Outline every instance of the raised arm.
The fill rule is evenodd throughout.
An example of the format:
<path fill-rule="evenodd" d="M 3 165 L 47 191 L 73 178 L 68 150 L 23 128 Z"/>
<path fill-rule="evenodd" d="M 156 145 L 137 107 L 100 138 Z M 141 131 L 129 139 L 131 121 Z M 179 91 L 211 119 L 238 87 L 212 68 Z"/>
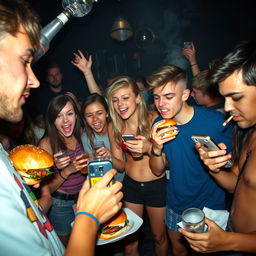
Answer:
<path fill-rule="evenodd" d="M 182 49 L 182 55 L 186 57 L 190 64 L 193 76 L 194 76 L 201 72 L 200 71 L 196 58 L 196 50 L 194 45 L 193 43 L 187 47 Z"/>
<path fill-rule="evenodd" d="M 97 93 L 100 95 L 102 95 L 102 93 L 98 85 L 95 80 L 91 69 L 92 65 L 92 56 L 90 55 L 88 59 L 88 61 L 80 50 L 78 50 L 77 53 L 73 53 L 74 55 L 74 59 L 71 63 L 75 66 L 84 74 L 87 84 L 88 88 L 90 93 Z"/>

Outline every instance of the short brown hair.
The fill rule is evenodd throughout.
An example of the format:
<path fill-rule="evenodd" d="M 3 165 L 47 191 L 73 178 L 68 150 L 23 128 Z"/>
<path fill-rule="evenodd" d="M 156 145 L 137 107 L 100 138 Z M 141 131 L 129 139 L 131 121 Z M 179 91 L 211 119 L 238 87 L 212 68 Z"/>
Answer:
<path fill-rule="evenodd" d="M 185 81 L 187 80 L 187 76 L 185 71 L 182 69 L 174 65 L 169 64 L 161 67 L 157 70 L 153 72 L 150 76 L 147 77 L 147 82 L 150 87 L 150 89 L 153 89 L 160 86 L 165 85 L 169 82 L 176 84 L 180 81 L 182 80 Z"/>
<path fill-rule="evenodd" d="M 40 31 L 41 28 L 37 14 L 31 9 L 27 2 L 20 0 L 0 0 L 0 40 L 7 33 L 12 34 L 10 35 L 15 36 L 19 30 L 19 25 L 22 25 L 26 32 L 30 40 L 32 46 L 35 52 L 36 52 L 39 45 Z"/>
<path fill-rule="evenodd" d="M 206 94 L 213 98 L 222 98 L 221 94 L 220 94 L 218 89 L 218 85 L 213 83 L 209 78 L 209 70 L 204 70 L 197 74 L 192 80 L 192 88 L 194 88 L 200 90 L 204 95 Z"/>
<path fill-rule="evenodd" d="M 192 82 L 192 87 L 201 91 L 204 93 L 208 90 L 207 89 L 211 83 L 211 81 L 207 78 L 208 72 L 208 70 L 204 70 L 202 71 L 195 76 L 193 77 Z"/>

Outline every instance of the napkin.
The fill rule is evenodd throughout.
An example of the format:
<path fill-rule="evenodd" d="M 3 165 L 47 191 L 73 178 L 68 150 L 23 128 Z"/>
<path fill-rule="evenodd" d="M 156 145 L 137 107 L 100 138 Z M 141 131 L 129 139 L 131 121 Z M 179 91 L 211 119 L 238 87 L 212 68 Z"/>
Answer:
<path fill-rule="evenodd" d="M 204 206 L 203 211 L 205 215 L 205 216 L 213 221 L 224 230 L 226 229 L 227 224 L 229 217 L 229 212 L 226 210 L 215 210 L 205 207 Z M 177 223 L 178 226 L 184 229 L 183 224 L 184 223 L 181 222 Z M 207 225 L 205 225 L 205 232 L 207 229 Z"/>

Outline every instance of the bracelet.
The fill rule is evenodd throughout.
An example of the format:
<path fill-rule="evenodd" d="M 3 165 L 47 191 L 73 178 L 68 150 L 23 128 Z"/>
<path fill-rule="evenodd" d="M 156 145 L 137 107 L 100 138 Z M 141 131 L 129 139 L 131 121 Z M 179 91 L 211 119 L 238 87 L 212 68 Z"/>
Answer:
<path fill-rule="evenodd" d="M 193 64 L 190 65 L 193 66 L 197 65 L 197 63 L 193 63 Z"/>
<path fill-rule="evenodd" d="M 61 172 L 59 172 L 59 176 L 64 180 L 67 180 L 67 178 L 66 178 L 63 176 L 62 176 Z"/>
<path fill-rule="evenodd" d="M 162 156 L 162 151 L 160 154 L 156 154 L 153 149 L 152 147 L 151 154 L 152 155 L 158 157 Z"/>
<path fill-rule="evenodd" d="M 92 214 L 88 212 L 82 211 L 83 212 L 79 212 L 75 213 L 75 216 L 82 215 L 86 215 L 90 217 L 96 222 L 97 226 L 97 230 L 101 229 L 100 228 L 100 223 L 98 219 Z"/>

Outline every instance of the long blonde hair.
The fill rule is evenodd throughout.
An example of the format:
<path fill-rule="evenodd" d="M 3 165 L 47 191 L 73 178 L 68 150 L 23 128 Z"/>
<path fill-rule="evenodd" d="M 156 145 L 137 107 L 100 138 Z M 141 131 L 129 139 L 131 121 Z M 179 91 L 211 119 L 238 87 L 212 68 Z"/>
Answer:
<path fill-rule="evenodd" d="M 137 85 L 133 79 L 127 76 L 120 76 L 122 77 L 117 77 L 107 90 L 107 96 L 109 108 L 110 115 L 112 122 L 113 131 L 113 135 L 115 139 L 118 144 L 121 144 L 121 135 L 125 127 L 125 120 L 122 119 L 116 112 L 114 108 L 112 100 L 113 94 L 117 91 L 122 88 L 126 88 L 130 87 L 132 91 L 135 94 L 136 98 L 139 94 L 141 98 L 141 101 L 137 104 L 138 122 L 137 135 L 141 135 L 146 137 L 147 138 L 151 137 L 150 136 L 150 124 L 148 118 L 148 114 L 145 101 L 140 93 L 139 89 Z"/>

